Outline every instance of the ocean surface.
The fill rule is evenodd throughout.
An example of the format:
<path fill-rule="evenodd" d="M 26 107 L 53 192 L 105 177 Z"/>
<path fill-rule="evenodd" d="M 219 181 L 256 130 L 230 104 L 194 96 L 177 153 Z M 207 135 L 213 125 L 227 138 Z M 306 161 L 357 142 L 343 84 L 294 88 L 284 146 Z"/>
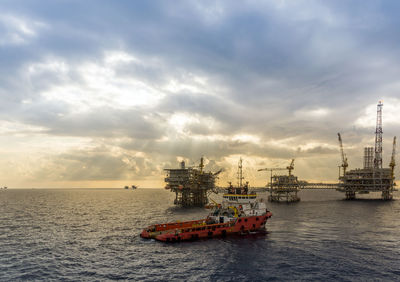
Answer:
<path fill-rule="evenodd" d="M 267 222 L 267 234 L 239 236 L 191 242 L 169 244 L 139 238 L 140 231 L 147 225 L 169 221 L 197 219 L 207 216 L 207 210 L 198 208 L 182 209 L 173 206 L 174 194 L 161 189 L 139 189 L 135 190 L 113 189 L 10 189 L 0 192 L 0 281 L 33 280 L 93 281 L 104 280 L 168 281 L 174 280 L 197 281 L 214 281 L 319 280 L 361 281 L 372 280 L 400 280 L 400 194 L 395 194 L 396 200 L 388 202 L 368 199 L 355 201 L 342 200 L 344 194 L 334 191 L 302 191 L 300 195 L 302 199 L 300 203 L 284 204 L 268 203 L 274 216 Z M 260 197 L 267 199 L 267 193 L 259 193 Z M 217 200 L 220 196 L 211 196 Z"/>

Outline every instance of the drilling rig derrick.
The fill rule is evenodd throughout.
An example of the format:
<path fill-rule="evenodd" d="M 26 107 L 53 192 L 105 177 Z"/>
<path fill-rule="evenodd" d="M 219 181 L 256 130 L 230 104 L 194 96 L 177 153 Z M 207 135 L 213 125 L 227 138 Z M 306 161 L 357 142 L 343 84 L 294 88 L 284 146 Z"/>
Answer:
<path fill-rule="evenodd" d="M 377 117 L 376 122 L 375 143 L 375 151 L 374 168 L 377 169 L 382 169 L 382 143 L 383 139 L 382 134 L 383 134 L 382 125 L 382 109 L 383 105 L 381 101 L 380 100 L 377 106 Z"/>

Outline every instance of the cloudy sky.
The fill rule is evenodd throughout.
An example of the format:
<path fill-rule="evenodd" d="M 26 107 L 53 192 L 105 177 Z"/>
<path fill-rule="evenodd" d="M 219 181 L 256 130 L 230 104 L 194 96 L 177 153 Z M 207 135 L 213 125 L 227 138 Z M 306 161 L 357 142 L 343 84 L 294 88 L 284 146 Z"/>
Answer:
<path fill-rule="evenodd" d="M 295 173 L 299 178 L 314 181 L 336 181 L 340 162 L 337 132 L 341 132 L 350 168 L 361 167 L 363 146 L 373 146 L 377 102 L 383 99 L 384 149 L 384 166 L 389 164 L 392 138 L 400 133 L 400 16 L 400 1 L 390 1 L 283 1 L 127 1 L 1 0 L 0 9 L 0 186 L 19 187 L 121 187 L 132 183 L 144 187 L 163 187 L 163 168 L 176 167 L 181 159 L 194 166 L 204 155 L 209 170 L 225 169 L 219 180 L 220 185 L 234 179 L 239 156 L 244 159 L 245 175 L 253 186 L 265 186 L 267 175 L 256 171 L 260 168 L 287 166 L 291 158 L 295 158 Z"/>

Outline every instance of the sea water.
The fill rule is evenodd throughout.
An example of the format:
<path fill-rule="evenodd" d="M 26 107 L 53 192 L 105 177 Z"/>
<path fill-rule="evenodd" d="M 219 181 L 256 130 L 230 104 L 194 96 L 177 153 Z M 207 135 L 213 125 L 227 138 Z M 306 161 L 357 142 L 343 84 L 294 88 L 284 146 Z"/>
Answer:
<path fill-rule="evenodd" d="M 98 280 L 169 281 L 173 280 L 200 281 L 330 280 L 400 280 L 400 200 L 384 201 L 369 199 L 354 201 L 343 201 L 344 194 L 334 191 L 303 191 L 299 194 L 303 201 L 296 203 L 268 203 L 268 208 L 274 214 L 267 224 L 267 233 L 170 244 L 140 238 L 139 234 L 143 228 L 151 224 L 204 218 L 209 211 L 199 208 L 184 209 L 173 206 L 174 194 L 162 189 L 139 189 L 135 190 L 113 189 L 10 189 L 0 191 L 0 281 L 29 280 L 61 280 L 65 281 Z M 259 193 L 259 197 L 267 200 L 267 193 Z M 211 196 L 218 200 L 218 196 Z"/>

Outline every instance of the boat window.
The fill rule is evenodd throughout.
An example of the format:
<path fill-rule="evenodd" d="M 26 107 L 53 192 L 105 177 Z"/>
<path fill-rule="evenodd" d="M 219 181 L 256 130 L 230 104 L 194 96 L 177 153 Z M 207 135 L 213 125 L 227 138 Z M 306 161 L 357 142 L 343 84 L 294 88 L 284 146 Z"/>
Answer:
<path fill-rule="evenodd" d="M 243 221 L 247 222 L 247 218 Z"/>
<path fill-rule="evenodd" d="M 203 227 L 202 226 L 202 230 L 205 230 L 207 228 Z"/>
<path fill-rule="evenodd" d="M 256 217 L 256 221 L 260 220 L 258 219 L 260 218 Z"/>
<path fill-rule="evenodd" d="M 240 219 L 238 220 L 239 224 L 242 220 Z"/>

